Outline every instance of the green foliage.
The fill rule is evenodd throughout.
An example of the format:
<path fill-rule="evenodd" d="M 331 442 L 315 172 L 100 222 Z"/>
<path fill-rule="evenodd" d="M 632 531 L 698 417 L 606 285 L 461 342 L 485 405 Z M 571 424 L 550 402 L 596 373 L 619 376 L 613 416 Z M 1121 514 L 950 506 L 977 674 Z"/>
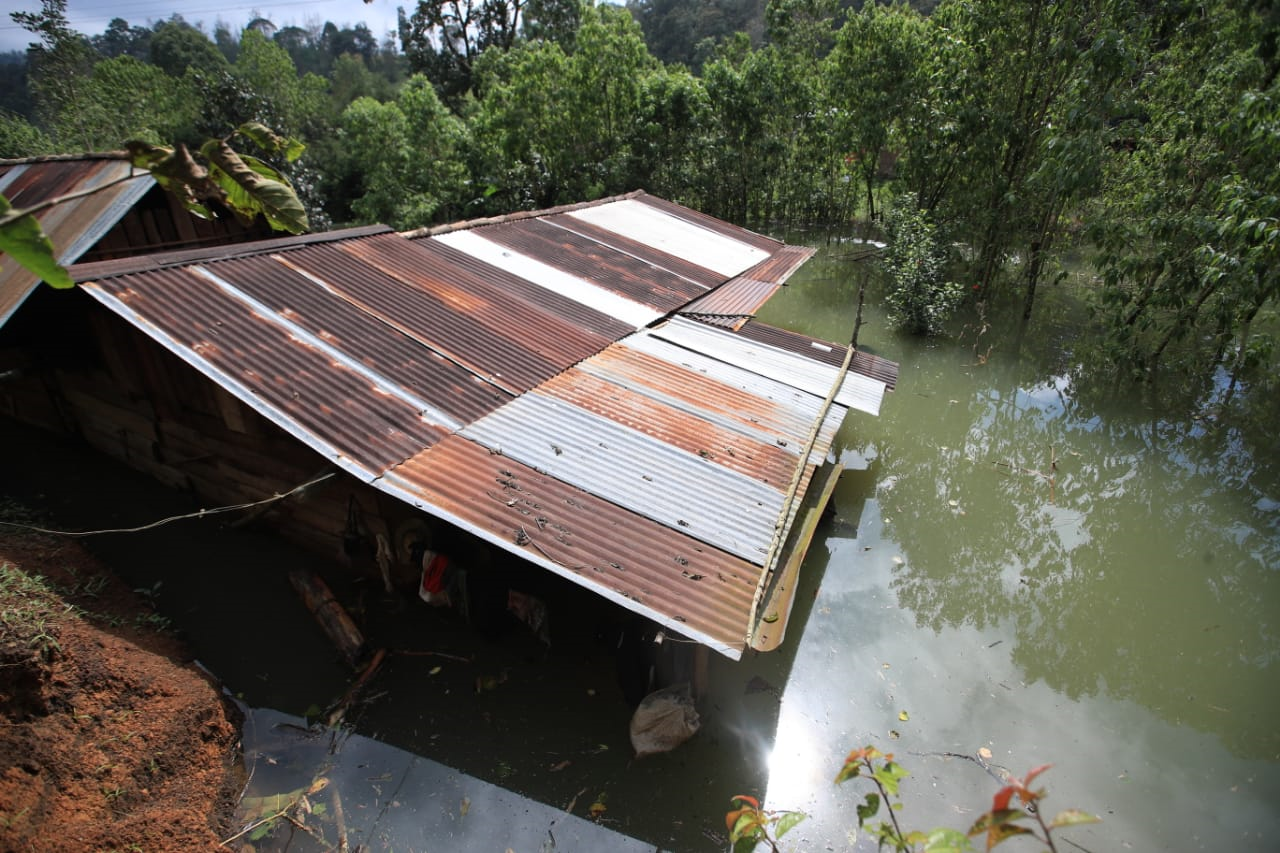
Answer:
<path fill-rule="evenodd" d="M 964 294 L 961 286 L 945 279 L 946 257 L 928 213 L 920 208 L 914 194 L 906 193 L 895 200 L 886 220 L 888 244 L 883 253 L 881 264 L 889 280 L 886 296 L 891 322 L 914 334 L 932 335 L 941 333 Z"/>
<path fill-rule="evenodd" d="M 406 16 L 403 8 L 399 9 L 399 32 L 402 49 L 408 58 L 410 70 L 428 77 L 451 103 L 472 90 L 474 67 L 478 58 L 491 48 L 499 52 L 510 50 L 515 44 L 523 4 L 522 0 L 419 0 L 413 14 Z"/>
<path fill-rule="evenodd" d="M 0 194 L 0 253 L 6 253 L 15 261 L 55 287 L 66 288 L 73 286 L 73 282 L 63 267 L 55 261 L 53 245 L 34 216 L 24 210 L 15 210 L 4 196 Z"/>
<path fill-rule="evenodd" d="M 1044 789 L 1031 789 L 1032 782 L 1051 765 L 1043 765 L 1033 769 L 1022 779 L 1010 776 L 1008 783 L 993 796 L 991 808 L 977 819 L 966 832 L 948 828 L 940 828 L 927 831 L 903 831 L 895 814 L 902 804 L 891 799 L 897 796 L 900 782 L 909 774 L 894 761 L 894 756 L 868 746 L 849 752 L 835 779 L 837 785 L 856 779 L 866 779 L 876 787 L 855 808 L 859 827 L 867 830 L 877 842 L 878 848 L 886 848 L 904 853 L 957 853 L 974 850 L 969 838 L 984 837 L 987 851 L 1010 838 L 1026 835 L 1052 851 L 1056 849 L 1052 837 L 1053 829 L 1098 822 L 1098 817 L 1074 809 L 1061 812 L 1046 823 L 1038 806 L 1046 795 Z M 882 803 L 887 804 L 888 821 L 868 823 L 879 814 Z M 1010 807 L 1015 797 L 1022 803 L 1023 809 Z"/>
<path fill-rule="evenodd" d="M 206 74 L 215 73 L 228 67 L 226 59 L 213 43 L 201 32 L 175 16 L 175 18 L 157 25 L 149 44 L 151 63 L 172 77 L 182 77 L 189 69 Z"/>
<path fill-rule="evenodd" d="M 259 158 L 236 152 L 228 142 L 238 135 L 250 139 L 270 156 L 279 156 L 288 161 L 294 161 L 302 152 L 302 145 L 297 140 L 277 134 L 259 123 L 244 124 L 228 137 L 207 140 L 201 147 L 200 154 L 208 163 L 206 167 L 197 162 L 183 144 L 171 147 L 153 145 L 141 140 L 132 140 L 127 144 L 134 166 L 149 170 L 157 182 L 193 213 L 206 218 L 210 216 L 206 203 L 215 201 L 248 222 L 261 214 L 273 228 L 297 234 L 309 229 L 309 223 L 301 202 L 283 174 Z"/>
<path fill-rule="evenodd" d="M 6 561 L 0 561 L 0 648 L 7 646 L 28 650 L 46 658 L 61 650 L 57 637 L 57 622 L 73 614 L 74 610 L 62 605 L 54 588 L 43 577 L 26 573 L 20 567 Z"/>
<path fill-rule="evenodd" d="M 802 811 L 768 811 L 761 809 L 758 799 L 745 795 L 738 795 L 731 798 L 731 803 L 737 807 L 726 814 L 726 826 L 734 853 L 751 853 L 763 842 L 775 853 L 779 850 L 778 841 L 807 817 Z"/>
<path fill-rule="evenodd" d="M 0 158 L 19 158 L 51 153 L 57 150 L 56 144 L 44 133 L 25 118 L 0 110 Z"/>
<path fill-rule="evenodd" d="M 658 70 L 629 14 L 617 7 L 605 4 L 585 10 L 573 53 L 568 55 L 556 42 L 525 42 L 504 53 L 487 52 L 476 70 L 483 96 L 472 119 L 474 137 L 479 144 L 474 168 L 478 183 L 498 188 L 491 201 L 510 208 L 539 207 L 598 197 L 632 189 L 634 162 L 633 140 L 642 127 L 640 104 L 644 80 Z"/>
<path fill-rule="evenodd" d="M 1154 379 L 1158 366 L 1174 352 L 1184 364 L 1211 368 L 1229 358 L 1232 366 L 1232 387 L 1252 362 L 1254 319 L 1280 295 L 1277 262 L 1280 183 L 1274 165 L 1280 156 L 1275 78 L 1258 51 L 1268 32 L 1266 22 L 1219 2 L 1211 18 L 1186 18 L 1158 33 L 1169 45 L 1156 56 L 1136 95 L 1144 110 L 1143 120 L 1126 126 L 1128 139 L 1109 161 L 1108 186 L 1091 218 L 1090 235 L 1100 250 L 1098 260 L 1104 283 L 1099 308 L 1110 329 L 1108 358 Z"/>
<path fill-rule="evenodd" d="M 212 200 L 248 222 L 261 214 L 273 228 L 299 234 L 310 227 L 304 207 L 286 177 L 263 160 L 234 150 L 228 143 L 238 135 L 250 140 L 268 155 L 291 161 L 300 156 L 303 147 L 297 140 L 277 134 L 261 124 L 247 123 L 225 138 L 208 140 L 200 149 L 209 166 L 200 165 L 181 142 L 173 147 L 159 146 L 144 140 L 131 140 L 126 143 L 134 168 L 149 170 L 155 181 L 194 214 L 207 218 L 211 215 L 207 204 Z M 55 249 L 36 219 L 35 214 L 73 199 L 98 192 L 133 177 L 128 174 L 118 180 L 65 195 L 45 199 L 30 207 L 14 210 L 7 199 L 0 194 L 0 251 L 56 288 L 73 287 L 73 281 L 55 257 Z"/>
<path fill-rule="evenodd" d="M 881 178 L 881 159 L 890 149 L 901 147 L 900 138 L 910 132 L 910 126 L 904 122 L 903 103 L 910 103 L 927 84 L 924 66 L 929 47 L 927 24 L 922 17 L 904 5 L 885 6 L 870 4 L 849 18 L 839 34 L 837 44 L 826 65 L 827 88 L 836 117 L 839 138 L 847 150 L 846 159 L 865 186 L 866 215 L 869 220 L 876 217 L 875 190 Z"/>
<path fill-rule="evenodd" d="M 157 68 L 127 55 L 97 62 L 56 116 L 47 120 L 54 139 L 74 139 L 84 151 L 117 150 L 125 138 L 136 137 L 156 141 L 174 137 L 194 121 L 195 94 L 184 81 L 176 81 Z"/>
<path fill-rule="evenodd" d="M 459 158 L 466 145 L 465 125 L 442 104 L 429 80 L 419 74 L 409 79 L 394 103 L 380 103 L 369 97 L 358 98 L 346 108 L 341 119 L 347 160 L 343 167 L 355 180 L 351 210 L 359 221 L 388 223 L 402 230 L 430 224 L 439 212 L 454 212 L 465 188 L 466 173 Z"/>

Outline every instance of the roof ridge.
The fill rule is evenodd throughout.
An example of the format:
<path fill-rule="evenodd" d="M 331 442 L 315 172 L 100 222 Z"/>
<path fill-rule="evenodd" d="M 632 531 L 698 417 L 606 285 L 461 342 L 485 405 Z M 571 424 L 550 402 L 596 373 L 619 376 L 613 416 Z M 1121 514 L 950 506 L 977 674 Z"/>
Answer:
<path fill-rule="evenodd" d="M 237 259 L 327 242 L 393 233 L 393 229 L 385 225 L 371 225 L 307 234 L 265 239 L 244 243 L 233 243 L 216 246 L 191 248 L 78 264 L 68 270 L 76 283 L 115 277 L 128 274 L 196 263 Z"/>
<path fill-rule="evenodd" d="M 49 162 L 104 159 L 121 160 L 129 159 L 129 152 L 122 150 L 117 151 L 95 152 L 89 152 L 74 154 L 54 154 L 38 155 L 20 158 L 0 158 L 0 166 L 10 166 Z"/>
<path fill-rule="evenodd" d="M 566 213 L 587 208 L 639 197 L 647 194 L 644 190 L 638 189 L 627 193 L 594 200 L 535 210 L 523 210 L 501 215 L 433 226 L 428 226 L 399 233 L 404 237 L 414 239 L 436 236 L 453 232 L 506 223 L 531 218 L 538 218 Z"/>

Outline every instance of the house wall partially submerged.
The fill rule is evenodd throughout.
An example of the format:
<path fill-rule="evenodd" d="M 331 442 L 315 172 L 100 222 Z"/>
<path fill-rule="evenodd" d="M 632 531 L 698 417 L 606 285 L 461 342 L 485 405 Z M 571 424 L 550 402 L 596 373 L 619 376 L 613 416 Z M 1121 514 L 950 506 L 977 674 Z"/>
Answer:
<path fill-rule="evenodd" d="M 289 536 L 320 552 L 400 562 L 412 582 L 401 525 L 435 518 L 432 548 L 456 554 L 498 554 L 530 584 L 560 578 L 734 659 L 760 640 L 755 623 L 784 626 L 787 612 L 766 599 L 781 566 L 798 561 L 807 543 L 789 547 L 789 533 L 848 410 L 876 414 L 893 374 L 838 345 L 756 325 L 748 315 L 810 253 L 638 193 L 565 208 L 460 225 L 431 235 L 398 235 L 379 227 L 77 265 L 78 293 L 44 292 L 0 333 L 0 368 L 11 368 L 0 411 L 86 436 L 96 446 L 212 504 L 250 503 L 287 492 L 329 470 L 345 472 L 267 509 Z"/>
<path fill-rule="evenodd" d="M 191 493 L 202 508 L 255 502 L 287 492 L 328 472 L 333 476 L 297 495 L 258 510 L 227 516 L 228 524 L 260 516 L 294 542 L 323 557 L 353 562 L 358 570 L 380 576 L 375 557 L 379 534 L 392 546 L 396 530 L 408 522 L 429 523 L 429 519 L 327 464 L 325 460 L 149 338 L 78 291 L 54 291 L 46 287 L 34 293 L 14 319 L 0 330 L 0 414 L 44 430 L 81 438 L 97 449 L 175 489 Z M 410 587 L 418 582 L 416 571 L 399 558 L 391 566 L 399 586 Z M 433 526 L 437 536 L 447 536 L 440 525 Z"/>

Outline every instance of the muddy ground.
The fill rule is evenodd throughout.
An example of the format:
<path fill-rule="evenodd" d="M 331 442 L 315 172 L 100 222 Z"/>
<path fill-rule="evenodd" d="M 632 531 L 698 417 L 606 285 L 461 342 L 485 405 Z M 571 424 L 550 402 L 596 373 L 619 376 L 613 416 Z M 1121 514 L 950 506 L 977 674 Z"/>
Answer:
<path fill-rule="evenodd" d="M 180 644 L 143 597 L 130 590 L 75 542 L 0 527 L 0 851 L 210 851 L 234 833 L 233 812 L 244 781 L 238 754 L 238 716 L 219 691 L 189 660 Z M 11 520 L 22 510 L 7 506 L 2 516 Z"/>

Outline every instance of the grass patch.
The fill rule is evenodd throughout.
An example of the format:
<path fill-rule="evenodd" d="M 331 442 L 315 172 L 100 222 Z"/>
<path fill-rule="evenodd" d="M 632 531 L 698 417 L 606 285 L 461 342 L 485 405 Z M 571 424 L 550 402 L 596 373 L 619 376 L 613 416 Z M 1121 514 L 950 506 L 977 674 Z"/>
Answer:
<path fill-rule="evenodd" d="M 55 588 L 41 576 L 29 574 L 9 561 L 0 561 L 0 626 L 10 643 L 26 647 L 47 658 L 61 650 L 56 634 L 56 624 L 66 618 L 78 615 L 74 607 L 63 602 Z"/>

